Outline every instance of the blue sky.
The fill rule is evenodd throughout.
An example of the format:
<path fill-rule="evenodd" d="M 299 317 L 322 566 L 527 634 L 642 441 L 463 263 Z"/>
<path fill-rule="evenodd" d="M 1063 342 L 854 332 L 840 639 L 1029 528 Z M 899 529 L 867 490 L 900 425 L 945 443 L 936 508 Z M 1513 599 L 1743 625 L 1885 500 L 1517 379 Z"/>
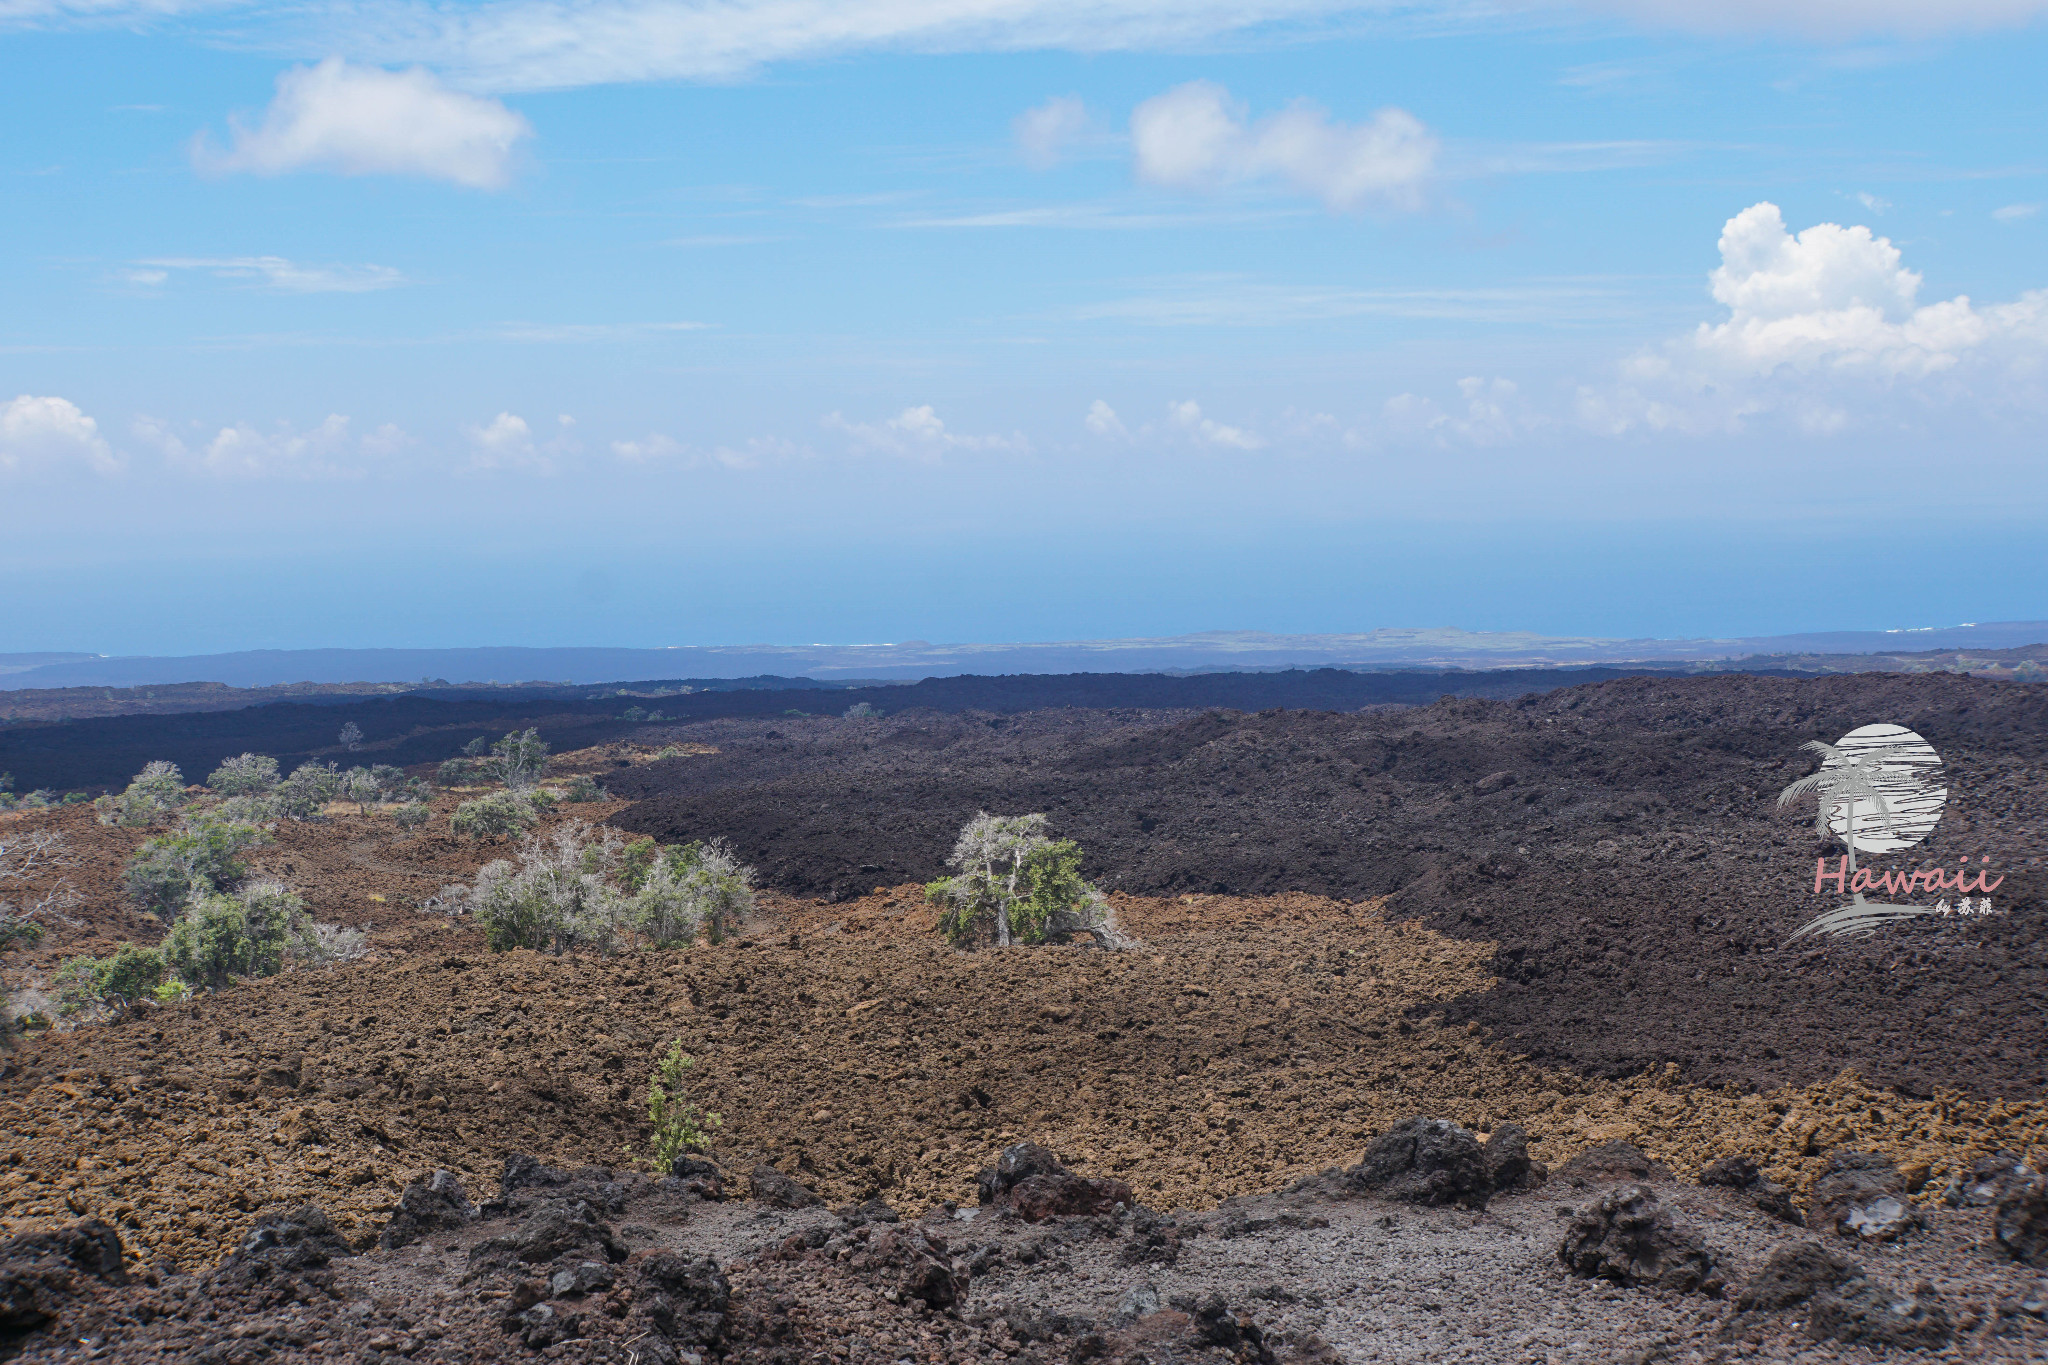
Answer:
<path fill-rule="evenodd" d="M 1618 635 L 1740 634 L 2044 617 L 2039 545 L 2048 524 L 2048 157 L 2042 0 L 1907 4 L 1367 5 L 911 0 L 299 5 L 0 0 L 0 566 L 11 583 L 0 648 L 172 652 L 251 647 L 1069 638 L 1235 628 L 1311 631 L 1436 624 Z"/>

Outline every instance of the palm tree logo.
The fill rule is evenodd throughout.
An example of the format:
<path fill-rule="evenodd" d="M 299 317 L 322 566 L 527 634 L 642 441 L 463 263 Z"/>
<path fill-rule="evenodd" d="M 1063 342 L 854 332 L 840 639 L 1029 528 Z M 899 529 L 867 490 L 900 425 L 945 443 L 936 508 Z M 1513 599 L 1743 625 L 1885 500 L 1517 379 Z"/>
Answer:
<path fill-rule="evenodd" d="M 1816 833 L 1822 838 L 1839 836 L 1845 849 L 1846 884 L 1855 877 L 1857 851 L 1890 852 L 1915 845 L 1930 834 L 1946 801 L 1947 789 L 1935 785 L 1941 764 L 1938 754 L 1918 734 L 1897 725 L 1871 725 L 1854 730 L 1835 745 L 1811 740 L 1800 747 L 1822 756 L 1819 770 L 1786 786 L 1776 801 L 1780 810 L 1811 794 L 1817 799 Z M 1819 916 L 1791 936 L 1793 941 L 1814 933 L 1839 937 L 1867 935 L 1885 923 L 1931 914 L 1934 907 L 1871 902 L 1857 889 L 1849 904 Z"/>

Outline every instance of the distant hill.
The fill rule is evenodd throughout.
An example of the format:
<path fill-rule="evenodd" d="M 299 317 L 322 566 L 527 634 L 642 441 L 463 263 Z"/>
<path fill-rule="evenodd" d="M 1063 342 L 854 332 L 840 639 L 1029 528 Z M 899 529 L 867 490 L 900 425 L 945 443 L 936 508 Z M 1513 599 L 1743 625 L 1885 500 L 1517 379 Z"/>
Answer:
<path fill-rule="evenodd" d="M 1481 668 L 1710 663 L 1745 659 L 2004 650 L 2048 642 L 2048 623 L 2034 620 L 1890 631 L 1844 631 L 1726 639 L 1622 640 L 1439 628 L 1379 630 L 1352 634 L 1298 635 L 1221 631 L 1171 637 L 1058 642 L 933 644 L 919 640 L 877 644 L 688 646 L 664 649 L 532 648 L 267 650 L 182 657 L 60 656 L 10 672 L 11 688 L 130 687 L 207 681 L 245 688 L 304 683 L 514 684 L 519 683 L 593 684 L 631 678 L 741 679 L 762 675 L 833 682 L 979 675 L 1129 672 L 1180 673 L 1298 668 Z"/>

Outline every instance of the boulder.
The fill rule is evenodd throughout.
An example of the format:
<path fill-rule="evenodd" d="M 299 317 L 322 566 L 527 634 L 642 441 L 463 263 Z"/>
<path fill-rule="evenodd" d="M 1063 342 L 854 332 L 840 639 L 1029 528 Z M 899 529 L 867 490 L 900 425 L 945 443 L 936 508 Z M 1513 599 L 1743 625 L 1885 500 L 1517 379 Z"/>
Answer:
<path fill-rule="evenodd" d="M 728 1330 L 731 1301 L 731 1285 L 713 1258 L 672 1251 L 644 1252 L 631 1263 L 636 1277 L 634 1310 L 662 1345 L 641 1359 L 679 1359 L 679 1350 L 699 1354 L 722 1345 Z"/>
<path fill-rule="evenodd" d="M 1998 1242 L 2014 1259 L 2036 1267 L 2048 1267 L 2048 1176 L 2035 1176 L 2024 1184 L 2008 1190 L 1996 1204 L 1994 1220 L 1994 1234 Z"/>
<path fill-rule="evenodd" d="M 580 1199 L 551 1199 L 533 1211 L 513 1235 L 484 1240 L 471 1249 L 465 1279 L 472 1279 L 492 1271 L 509 1269 L 516 1264 L 541 1265 L 572 1254 L 586 1260 L 623 1261 L 628 1250 L 588 1202 Z"/>
<path fill-rule="evenodd" d="M 1127 1183 L 1113 1178 L 1085 1178 L 1068 1171 L 1048 1148 L 1026 1141 L 1004 1149 L 994 1167 L 984 1169 L 976 1179 L 980 1204 L 1011 1210 L 1028 1223 L 1062 1216 L 1092 1216 L 1115 1213 L 1119 1205 L 1129 1209 L 1137 1200 Z"/>
<path fill-rule="evenodd" d="M 1737 1306 L 1742 1311 L 1777 1311 L 1795 1305 L 1862 1275 L 1862 1267 L 1832 1249 L 1811 1240 L 1778 1246 L 1743 1288 Z"/>
<path fill-rule="evenodd" d="M 1566 1161 L 1556 1172 L 1556 1177 L 1581 1189 L 1589 1184 L 1624 1181 L 1635 1182 L 1655 1181 L 1670 1182 L 1677 1178 L 1670 1168 L 1649 1158 L 1639 1149 L 1625 1140 L 1616 1139 L 1579 1153 Z"/>
<path fill-rule="evenodd" d="M 1699 1182 L 1702 1186 L 1730 1188 L 1741 1195 L 1747 1203 L 1769 1216 L 1794 1225 L 1803 1225 L 1804 1219 L 1793 1204 L 1790 1192 L 1787 1188 L 1765 1178 L 1756 1163 L 1748 1157 L 1738 1155 L 1719 1158 L 1702 1171 Z"/>
<path fill-rule="evenodd" d="M 1952 1175 L 1943 1192 L 1943 1202 L 1950 1207 L 1994 1207 L 2008 1194 L 2026 1184 L 2036 1173 L 2009 1152 L 2001 1151 L 1991 1156 L 1980 1158 L 1965 1172 L 1960 1171 Z"/>
<path fill-rule="evenodd" d="M 1879 1349 L 1938 1350 L 1951 1341 L 1955 1331 L 1950 1315 L 1931 1285 L 1923 1282 L 1911 1295 L 1900 1295 L 1865 1277 L 1857 1277 L 1815 1296 L 1807 1308 L 1808 1332 L 1817 1340 L 1832 1340 Z"/>
<path fill-rule="evenodd" d="M 1893 1240 L 1921 1225 L 1923 1220 L 1907 1201 L 1904 1178 L 1890 1158 L 1846 1149 L 1833 1152 L 1826 1167 L 1810 1189 L 1808 1218 L 1811 1226 L 1833 1230 L 1839 1235 L 1867 1241 Z"/>
<path fill-rule="evenodd" d="M 378 1246 L 389 1250 L 406 1246 L 434 1233 L 459 1229 L 478 1217 L 478 1209 L 468 1198 L 459 1178 L 448 1170 L 436 1170 L 430 1176 L 407 1185 L 391 1218 L 378 1238 Z"/>
<path fill-rule="evenodd" d="M 1696 1229 L 1674 1217 L 1645 1185 L 1619 1187 L 1575 1212 L 1556 1254 L 1571 1274 L 1586 1278 L 1602 1278 L 1624 1287 L 1648 1287 L 1719 1295 L 1723 1282 L 1716 1270 L 1716 1259 Z"/>
<path fill-rule="evenodd" d="M 60 1319 L 66 1303 L 91 1290 L 90 1280 L 116 1286 L 128 1282 L 119 1234 L 101 1219 L 88 1219 L 65 1227 L 17 1235 L 0 1244 L 0 1334 L 28 1332 Z"/>
<path fill-rule="evenodd" d="M 1497 1125 L 1481 1149 L 1482 1164 L 1490 1190 L 1495 1194 L 1522 1192 L 1544 1183 L 1548 1177 L 1547 1168 L 1530 1157 L 1527 1133 L 1518 1125 L 1510 1122 Z"/>
<path fill-rule="evenodd" d="M 354 1254 L 319 1207 L 307 1204 L 293 1211 L 261 1217 L 229 1256 L 213 1271 L 213 1288 L 220 1294 L 248 1299 L 244 1309 L 258 1308 L 275 1301 L 288 1302 L 331 1293 L 335 1282 L 330 1262 Z"/>
<path fill-rule="evenodd" d="M 1493 1189 L 1482 1147 L 1473 1133 L 1452 1121 L 1418 1116 L 1402 1122 L 1372 1141 L 1359 1163 L 1343 1173 L 1350 1186 L 1396 1201 L 1433 1206 L 1459 1204 L 1483 1208 Z M 1526 1139 L 1522 1150 L 1526 1161 Z"/>
<path fill-rule="evenodd" d="M 878 1282 L 899 1301 L 918 1300 L 936 1312 L 957 1306 L 968 1290 L 968 1277 L 955 1270 L 947 1242 L 938 1233 L 915 1225 L 870 1225 L 857 1231 L 854 1248 L 848 1260 L 848 1270 Z"/>
<path fill-rule="evenodd" d="M 721 1202 L 725 1197 L 724 1173 L 714 1162 L 684 1153 L 671 1162 L 670 1177 L 673 1186 L 686 1196 L 709 1202 Z"/>
<path fill-rule="evenodd" d="M 777 1208 L 798 1209 L 822 1206 L 823 1201 L 810 1190 L 771 1164 L 761 1162 L 752 1171 L 749 1178 L 750 1194 L 754 1200 Z"/>

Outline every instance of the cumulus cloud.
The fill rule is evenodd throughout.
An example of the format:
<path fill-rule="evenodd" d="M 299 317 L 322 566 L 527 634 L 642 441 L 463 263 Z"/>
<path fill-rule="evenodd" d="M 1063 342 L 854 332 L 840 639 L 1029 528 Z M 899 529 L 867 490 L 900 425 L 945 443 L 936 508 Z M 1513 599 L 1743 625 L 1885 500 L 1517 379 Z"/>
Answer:
<path fill-rule="evenodd" d="M 1030 451 L 1030 443 L 1021 435 L 963 435 L 949 430 L 930 404 L 906 408 L 901 413 L 880 423 L 854 423 L 835 411 L 822 420 L 825 428 L 847 435 L 854 450 L 935 462 L 950 450 L 1022 453 Z"/>
<path fill-rule="evenodd" d="M 135 263 L 140 268 L 127 271 L 127 278 L 135 284 L 158 285 L 165 282 L 170 271 L 198 271 L 224 279 L 249 281 L 266 288 L 287 293 L 369 292 L 395 287 L 407 282 L 399 270 L 374 264 L 322 266 L 304 266 L 278 256 L 214 258 L 154 258 Z"/>
<path fill-rule="evenodd" d="M 12 474 L 85 467 L 102 474 L 117 471 L 120 463 L 106 440 L 100 435 L 96 421 L 71 402 L 61 397 L 22 395 L 0 405 L 0 473 Z"/>
<path fill-rule="evenodd" d="M 137 417 L 131 430 L 139 442 L 158 451 L 172 467 L 190 473 L 229 478 L 287 478 L 320 479 L 364 477 L 372 468 L 414 445 L 416 441 L 397 426 L 387 423 L 359 436 L 353 434 L 349 417 L 332 413 L 317 426 L 303 431 L 283 421 L 266 430 L 244 422 L 220 428 L 211 436 L 188 443 L 170 424 L 149 416 Z"/>
<path fill-rule="evenodd" d="M 1508 379 L 1471 376 L 1458 381 L 1460 407 L 1448 411 L 1431 398 L 1410 392 L 1391 397 L 1382 407 L 1381 424 L 1386 434 L 1399 438 L 1426 437 L 1441 445 L 1494 445 L 1504 443 L 1545 424 L 1522 400 L 1518 385 Z"/>
<path fill-rule="evenodd" d="M 451 90 L 425 68 L 391 71 L 329 59 L 314 66 L 293 68 L 278 77 L 276 95 L 255 128 L 230 117 L 230 146 L 220 150 L 204 132 L 193 141 L 192 156 L 200 170 L 215 174 L 242 172 L 269 175 L 304 169 L 321 169 L 346 174 L 397 174 L 441 180 L 472 188 L 495 189 L 509 182 L 515 149 L 533 131 L 525 118 L 495 100 Z"/>
<path fill-rule="evenodd" d="M 1731 429 L 1763 411 L 1781 411 L 1804 430 L 1823 435 L 1847 428 L 1871 395 L 1915 393 L 1922 401 L 1984 399 L 2005 381 L 2034 374 L 2048 357 L 2048 290 L 2029 291 L 2013 302 L 1980 307 L 1965 296 L 1923 305 L 1917 301 L 1923 278 L 1905 265 L 1896 245 L 1865 227 L 1820 223 L 1794 235 L 1775 204 L 1756 204 L 1727 221 L 1719 241 L 1722 263 L 1710 275 L 1711 292 L 1729 316 L 1659 350 L 1636 355 L 1623 364 L 1619 384 L 1583 388 L 1578 395 L 1579 418 L 1602 431 Z"/>
<path fill-rule="evenodd" d="M 2040 336 L 2048 294 L 2035 292 L 2016 303 L 1978 311 L 1966 296 L 1916 307 L 1922 276 L 1904 266 L 1898 248 L 1866 227 L 1824 223 L 1790 234 L 1776 205 L 1760 202 L 1728 221 L 1720 239 L 1722 263 L 1710 276 L 1713 297 L 1731 311 L 1727 322 L 1701 325 L 1694 339 L 1698 352 L 1735 369 L 1764 374 L 1782 367 L 1852 369 L 1911 375 L 1951 368 L 1966 354 L 2002 337 Z"/>
<path fill-rule="evenodd" d="M 1115 410 L 1105 400 L 1097 399 L 1090 406 L 1083 420 L 1085 428 L 1096 435 L 1128 438 L 1129 432 Z"/>
<path fill-rule="evenodd" d="M 1091 121 L 1083 100 L 1077 96 L 1058 96 L 1026 111 L 1013 121 L 1013 135 L 1025 162 L 1035 169 L 1049 169 L 1058 164 L 1070 147 L 1088 136 Z"/>
<path fill-rule="evenodd" d="M 1219 84 L 1195 80 L 1139 104 L 1131 118 L 1134 170 L 1142 182 L 1174 189 L 1215 192 L 1243 183 L 1276 179 L 1341 211 L 1373 207 L 1418 208 L 1438 154 L 1438 141 L 1417 118 L 1398 108 L 1383 109 L 1361 124 L 1334 123 L 1323 110 L 1303 100 L 1252 123 L 1245 108 Z"/>
<path fill-rule="evenodd" d="M 1169 402 L 1168 417 L 1170 425 L 1206 445 L 1250 451 L 1262 448 L 1267 442 L 1256 433 L 1217 422 L 1205 416 L 1197 401 Z"/>
<path fill-rule="evenodd" d="M 502 410 L 488 424 L 467 426 L 462 430 L 471 447 L 470 468 L 480 470 L 525 468 L 544 473 L 554 472 L 553 450 L 543 448 L 526 419 Z"/>
<path fill-rule="evenodd" d="M 770 460 L 788 459 L 809 454 L 807 449 L 783 438 L 754 436 L 736 445 L 719 445 L 706 449 L 698 449 L 662 433 L 651 433 L 643 438 L 613 441 L 609 448 L 617 458 L 635 464 L 682 464 L 688 466 L 716 465 L 731 469 L 752 469 Z"/>

